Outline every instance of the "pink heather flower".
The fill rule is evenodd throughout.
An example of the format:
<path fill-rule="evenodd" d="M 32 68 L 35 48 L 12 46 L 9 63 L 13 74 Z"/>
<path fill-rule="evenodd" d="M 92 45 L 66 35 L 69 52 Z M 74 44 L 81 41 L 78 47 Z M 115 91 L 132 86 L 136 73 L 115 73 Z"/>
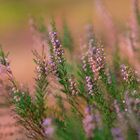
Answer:
<path fill-rule="evenodd" d="M 89 95 L 93 95 L 93 82 L 90 76 L 86 76 L 86 84 L 88 92 Z"/>
<path fill-rule="evenodd" d="M 94 80 L 97 80 L 99 77 L 99 71 L 104 68 L 105 62 L 105 58 L 104 51 L 103 47 L 89 47 L 88 54 L 88 62 L 94 74 Z M 99 45 L 101 44 L 97 44 L 97 46 Z"/>
<path fill-rule="evenodd" d="M 85 109 L 85 116 L 83 120 L 83 123 L 84 129 L 88 138 L 94 137 L 93 136 L 93 131 L 95 128 L 94 116 L 90 113 L 90 111 L 89 107 Z"/>
<path fill-rule="evenodd" d="M 52 119 L 50 118 L 48 118 L 43 121 L 43 126 L 48 126 L 52 124 Z"/>
<path fill-rule="evenodd" d="M 86 107 L 84 111 L 85 115 L 89 114 L 90 111 L 91 113 L 91 109 L 89 105 L 88 107 Z"/>
<path fill-rule="evenodd" d="M 128 67 L 126 65 L 122 64 L 121 67 L 121 74 L 124 81 L 128 81 L 129 80 Z"/>
<path fill-rule="evenodd" d="M 93 116 L 88 114 L 87 116 L 86 114 L 86 119 L 83 120 L 84 125 L 85 124 L 89 123 L 93 121 Z"/>
<path fill-rule="evenodd" d="M 75 78 L 70 78 L 69 81 L 71 94 L 73 95 L 77 95 L 78 94 L 77 85 L 74 79 Z"/>
<path fill-rule="evenodd" d="M 0 74 L 2 74 L 6 72 L 7 70 L 5 66 L 1 64 L 0 65 Z"/>
<path fill-rule="evenodd" d="M 127 36 L 123 36 L 121 35 L 119 39 L 121 48 L 120 48 L 123 53 L 125 51 L 127 55 L 131 58 L 134 58 L 134 50 L 135 48 L 134 43 L 130 35 L 130 34 L 125 35 Z"/>
<path fill-rule="evenodd" d="M 54 62 L 52 58 L 50 58 L 49 64 L 50 68 L 50 72 L 54 73 L 52 74 L 57 74 L 57 66 L 55 62 Z M 46 66 L 46 71 L 47 73 L 48 69 Z"/>
<path fill-rule="evenodd" d="M 83 55 L 81 59 L 83 65 L 82 68 L 86 73 L 87 70 L 87 66 L 86 55 Z"/>
<path fill-rule="evenodd" d="M 63 56 L 64 52 L 64 49 L 63 51 L 62 46 L 59 40 L 56 32 L 51 32 L 49 33 L 51 42 L 53 46 L 53 52 L 54 58 L 52 59 L 55 59 L 55 62 L 59 63 L 58 64 L 63 62 L 64 60 Z"/>
<path fill-rule="evenodd" d="M 44 132 L 47 137 L 52 137 L 54 133 L 55 130 L 52 124 L 52 119 L 51 118 L 47 118 L 43 121 L 42 125 L 44 129 Z"/>
<path fill-rule="evenodd" d="M 48 66 L 50 66 L 48 61 L 47 61 L 45 53 L 43 57 L 40 57 L 38 53 L 35 51 L 33 52 L 36 57 L 36 61 L 37 65 L 35 71 L 36 69 L 37 79 L 39 79 L 40 81 L 41 76 L 45 74 L 47 76 L 50 72 L 50 67 Z"/>
<path fill-rule="evenodd" d="M 47 127 L 49 128 L 45 128 L 45 133 L 48 137 L 52 137 L 54 133 L 54 128 L 52 127 Z"/>

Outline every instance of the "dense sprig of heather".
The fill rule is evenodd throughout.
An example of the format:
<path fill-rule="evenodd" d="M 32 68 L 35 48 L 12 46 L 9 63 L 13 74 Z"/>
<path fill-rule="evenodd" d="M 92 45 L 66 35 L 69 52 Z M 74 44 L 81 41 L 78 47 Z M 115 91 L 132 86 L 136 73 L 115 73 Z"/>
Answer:
<path fill-rule="evenodd" d="M 89 35 L 87 39 L 87 52 L 82 56 L 81 65 L 77 67 L 77 71 L 72 72 L 67 69 L 68 65 L 64 54 L 64 50 L 58 37 L 58 33 L 56 31 L 51 31 L 46 39 L 50 49 L 50 57 L 47 57 L 44 46 L 42 48 L 42 53 L 40 54 L 35 50 L 33 51 L 34 59 L 33 59 L 36 65 L 35 71 L 36 75 L 35 81 L 35 96 L 31 97 L 29 90 L 21 88 L 13 76 L 8 59 L 8 54 L 7 56 L 1 48 L 0 53 L 0 61 L 1 75 L 6 73 L 10 83 L 10 99 L 15 108 L 15 111 L 17 115 L 17 119 L 27 131 L 27 136 L 31 139 L 41 140 L 52 139 L 66 139 L 70 140 L 73 139 L 86 140 L 97 139 L 102 140 L 106 139 L 123 140 L 128 138 L 131 136 L 138 140 L 140 136 L 139 117 L 140 112 L 139 109 L 140 100 L 139 93 L 139 84 L 135 73 L 133 69 L 123 64 L 119 66 L 119 73 L 111 69 L 107 63 L 107 59 L 105 59 L 105 52 L 103 46 L 98 41 L 95 36 L 92 29 L 88 31 Z M 55 100 L 53 102 L 58 107 L 54 110 L 49 106 L 50 99 L 49 98 L 50 92 Z M 57 89 L 52 89 L 52 82 L 57 85 Z M 50 81 L 50 77 L 54 76 L 54 81 Z M 57 94 L 52 91 L 57 90 Z M 129 134 L 130 130 L 134 133 Z"/>

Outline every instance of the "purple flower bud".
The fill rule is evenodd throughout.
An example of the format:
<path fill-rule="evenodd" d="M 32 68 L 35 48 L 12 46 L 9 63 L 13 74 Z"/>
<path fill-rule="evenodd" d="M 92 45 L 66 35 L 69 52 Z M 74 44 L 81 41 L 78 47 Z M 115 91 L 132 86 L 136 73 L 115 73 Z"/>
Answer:
<path fill-rule="evenodd" d="M 53 45 L 53 52 L 54 58 L 52 59 L 56 60 L 53 62 L 56 62 L 58 64 L 63 62 L 64 60 L 63 55 L 64 51 L 63 50 L 60 42 L 57 36 L 57 33 L 55 32 L 50 32 L 50 38 L 51 42 Z"/>
<path fill-rule="evenodd" d="M 51 125 L 52 121 L 52 119 L 50 118 L 46 118 L 43 122 L 43 126 L 47 126 Z"/>
<path fill-rule="evenodd" d="M 99 111 L 98 113 L 97 110 L 93 113 L 91 109 L 93 109 L 89 106 L 85 108 L 85 116 L 83 120 L 83 126 L 86 133 L 86 136 L 89 138 L 93 138 L 94 136 L 94 131 L 96 128 L 100 128 L 101 126 L 101 120 L 99 115 Z"/>

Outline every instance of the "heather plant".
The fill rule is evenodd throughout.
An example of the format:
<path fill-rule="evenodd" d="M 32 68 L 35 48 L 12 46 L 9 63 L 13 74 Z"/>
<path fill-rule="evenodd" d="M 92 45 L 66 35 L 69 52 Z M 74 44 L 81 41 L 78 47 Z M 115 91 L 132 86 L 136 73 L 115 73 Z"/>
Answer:
<path fill-rule="evenodd" d="M 120 53 L 120 57 L 124 59 L 124 58 L 135 67 L 136 67 L 138 71 L 140 66 L 139 63 L 139 42 L 140 44 L 139 35 L 140 31 L 139 26 L 140 24 L 139 20 L 140 16 L 139 7 L 139 1 L 137 0 L 131 0 L 131 2 L 129 20 L 126 21 L 126 24 L 122 23 L 123 27 L 118 26 L 117 23 L 118 22 L 115 22 L 111 14 L 107 9 L 102 0 L 95 0 L 95 1 L 97 12 L 103 24 L 103 26 L 108 33 L 108 31 L 110 32 L 109 34 L 105 33 L 103 33 L 102 37 L 105 43 L 104 42 L 104 46 L 112 53 L 112 51 L 115 53 L 117 53 L 119 49 L 120 50 L 119 53 Z M 126 53 L 124 54 L 126 54 L 125 56 L 121 53 L 125 51 Z"/>
<path fill-rule="evenodd" d="M 127 140 L 140 140 L 140 134 L 140 82 L 138 74 L 132 66 L 120 56 L 121 51 L 119 45 L 116 35 L 116 31 L 113 32 L 115 40 L 112 45 L 116 46 L 113 51 L 112 62 L 108 57 L 107 48 L 105 48 L 103 43 L 96 37 L 92 26 L 88 26 L 85 39 L 85 50 L 80 55 L 81 59 L 68 61 L 68 56 L 64 54 L 68 52 L 74 55 L 74 46 L 75 44 L 68 27 L 66 23 L 64 23 L 62 36 L 60 36 L 54 21 L 53 20 L 48 28 L 47 28 L 44 23 L 40 22 L 39 23 L 32 21 L 32 29 L 39 39 L 42 46 L 41 51 L 33 50 L 33 60 L 36 66 L 35 69 L 35 83 L 33 93 L 26 87 L 21 87 L 15 78 L 10 67 L 9 54 L 5 53 L 1 47 L 0 52 L 0 75 L 6 75 L 8 80 L 4 79 L 9 88 L 7 91 L 10 102 L 16 115 L 17 122 L 23 127 L 27 137 L 34 140 Z M 108 19 L 105 8 L 103 8 L 99 0 L 98 4 L 101 14 L 104 10 L 104 17 Z M 113 28 L 113 23 L 110 17 L 109 20 L 109 25 Z M 136 10 L 138 20 L 139 15 Z"/>

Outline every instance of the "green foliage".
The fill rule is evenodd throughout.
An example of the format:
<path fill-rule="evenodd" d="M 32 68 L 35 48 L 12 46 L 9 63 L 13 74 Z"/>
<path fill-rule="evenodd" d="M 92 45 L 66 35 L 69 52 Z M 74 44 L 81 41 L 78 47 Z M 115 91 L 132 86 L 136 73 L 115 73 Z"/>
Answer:
<path fill-rule="evenodd" d="M 43 119 L 45 107 L 44 109 L 44 98 L 47 92 L 48 81 L 47 78 L 47 74 L 46 70 L 47 66 L 46 60 L 46 56 L 44 52 L 44 49 L 43 49 L 41 57 L 36 51 L 33 51 L 33 53 L 35 57 L 34 61 L 39 69 L 39 71 L 37 73 L 37 77 L 35 79 L 36 82 L 35 87 L 36 91 L 34 92 L 36 93 L 35 96 L 35 105 L 37 109 L 37 113 L 36 111 L 37 115 L 36 113 L 38 119 L 40 120 L 38 121 L 42 121 Z"/>
<path fill-rule="evenodd" d="M 63 26 L 63 30 L 62 43 L 63 47 L 67 49 L 72 53 L 74 45 L 73 43 L 73 39 L 71 35 L 71 33 L 66 22 L 67 21 L 64 21 Z"/>
<path fill-rule="evenodd" d="M 56 122 L 57 126 L 59 126 L 60 129 L 57 129 L 56 135 L 57 133 L 58 137 L 59 135 L 58 140 L 60 139 L 61 140 L 73 140 L 71 139 L 80 140 L 86 140 L 85 134 L 82 126 L 82 123 L 78 116 L 74 113 L 66 117 L 65 122 L 65 124 L 63 124 L 60 122 Z"/>
<path fill-rule="evenodd" d="M 0 61 L 1 59 L 0 63 L 3 65 L 7 66 L 7 63 L 6 58 L 8 57 L 9 53 L 5 54 L 1 46 L 0 47 Z"/>

